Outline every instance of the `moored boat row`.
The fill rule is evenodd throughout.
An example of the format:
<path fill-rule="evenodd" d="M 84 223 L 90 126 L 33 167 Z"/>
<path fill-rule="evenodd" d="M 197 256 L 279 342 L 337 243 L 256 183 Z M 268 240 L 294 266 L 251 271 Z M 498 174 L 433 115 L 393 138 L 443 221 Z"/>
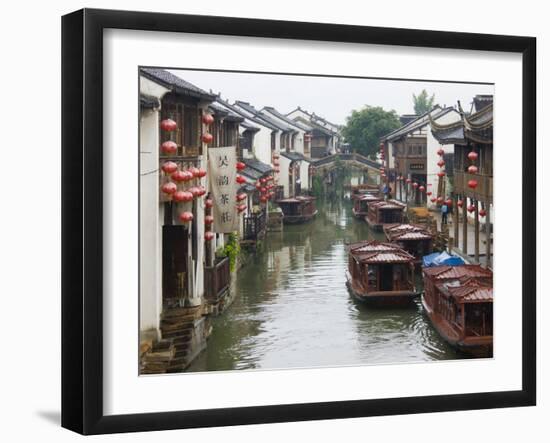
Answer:
<path fill-rule="evenodd" d="M 387 242 L 365 241 L 350 245 L 346 275 L 348 289 L 355 298 L 372 306 L 408 306 L 420 294 L 415 287 L 414 268 L 421 270 L 424 286 L 424 290 L 421 298 L 423 310 L 437 332 L 450 345 L 462 352 L 477 356 L 493 356 L 493 275 L 491 270 L 478 265 L 466 264 L 460 257 L 445 253 L 433 253 L 433 234 L 425 225 L 402 222 L 405 205 L 393 200 L 384 201 L 373 194 L 353 195 L 353 212 L 356 218 L 364 218 L 372 229 L 384 231 Z"/>

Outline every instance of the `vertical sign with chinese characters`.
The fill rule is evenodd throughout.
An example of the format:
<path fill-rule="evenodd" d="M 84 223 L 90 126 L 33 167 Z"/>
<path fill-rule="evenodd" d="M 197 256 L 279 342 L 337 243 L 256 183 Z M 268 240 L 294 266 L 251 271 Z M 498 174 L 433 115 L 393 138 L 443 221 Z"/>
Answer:
<path fill-rule="evenodd" d="M 232 147 L 213 147 L 208 149 L 209 161 L 210 190 L 213 203 L 213 211 L 214 223 L 213 230 L 218 233 L 230 233 L 238 230 L 239 226 L 239 221 L 237 216 L 236 201 L 236 193 L 237 189 L 236 180 L 236 149 L 233 145 Z"/>

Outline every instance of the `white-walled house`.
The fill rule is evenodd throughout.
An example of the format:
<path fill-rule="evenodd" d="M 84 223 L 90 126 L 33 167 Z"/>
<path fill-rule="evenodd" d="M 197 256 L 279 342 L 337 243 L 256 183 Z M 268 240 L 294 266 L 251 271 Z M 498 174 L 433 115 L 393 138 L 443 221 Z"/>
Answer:
<path fill-rule="evenodd" d="M 180 371 L 188 365 L 206 345 L 207 328 L 203 314 L 208 312 L 210 301 L 205 298 L 205 274 L 215 246 L 207 253 L 205 246 L 205 210 L 198 198 L 190 202 L 177 202 L 172 200 L 173 193 L 165 192 L 165 185 L 174 186 L 181 191 L 192 185 L 208 187 L 208 174 L 204 177 L 196 177 L 188 182 L 176 182 L 172 176 L 174 171 L 168 172 L 162 168 L 168 164 L 174 164 L 181 171 L 194 167 L 207 169 L 208 147 L 201 137 L 211 129 L 201 119 L 206 113 L 211 114 L 209 106 L 216 97 L 163 69 L 141 68 L 140 73 L 140 128 L 139 141 L 140 163 L 140 310 L 141 374 Z M 175 357 L 160 365 L 155 356 L 159 346 L 165 352 L 171 349 Z M 175 122 L 175 130 L 163 129 L 161 123 L 169 119 Z M 192 221 L 181 221 L 180 216 L 184 211 L 193 215 Z M 182 335 L 181 329 L 185 326 L 190 332 Z"/>
<path fill-rule="evenodd" d="M 307 111 L 299 107 L 285 115 L 291 119 L 308 125 L 313 128 L 311 146 L 311 157 L 316 158 L 334 154 L 339 151 L 341 141 L 340 132 L 341 127 L 315 114 Z"/>

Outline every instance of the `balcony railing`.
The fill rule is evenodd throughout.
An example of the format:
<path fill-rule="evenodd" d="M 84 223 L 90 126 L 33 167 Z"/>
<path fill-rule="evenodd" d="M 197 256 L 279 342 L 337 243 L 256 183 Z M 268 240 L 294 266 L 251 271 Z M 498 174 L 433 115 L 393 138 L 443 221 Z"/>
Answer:
<path fill-rule="evenodd" d="M 225 257 L 213 266 L 211 267 L 205 267 L 205 279 L 204 283 L 205 287 L 205 298 L 211 302 L 217 302 L 229 288 L 230 282 L 230 262 L 228 257 Z"/>
<path fill-rule="evenodd" d="M 244 219 L 243 239 L 256 241 L 261 234 L 265 232 L 266 224 L 266 218 L 265 213 L 263 210 L 262 212 L 245 216 Z"/>
<path fill-rule="evenodd" d="M 477 174 L 472 174 L 454 170 L 454 182 L 453 189 L 456 194 L 463 195 L 488 203 L 492 203 L 493 189 L 493 180 L 492 176 L 489 176 Z M 477 186 L 474 190 L 467 186 L 470 180 L 477 180 Z"/>

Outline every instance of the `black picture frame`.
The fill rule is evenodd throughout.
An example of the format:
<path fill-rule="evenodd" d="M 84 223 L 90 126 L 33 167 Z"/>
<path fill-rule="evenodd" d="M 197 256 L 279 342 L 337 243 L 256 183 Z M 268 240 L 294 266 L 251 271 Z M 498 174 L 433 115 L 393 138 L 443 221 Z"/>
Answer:
<path fill-rule="evenodd" d="M 85 9 L 66 15 L 62 19 L 62 426 L 83 434 L 95 434 L 310 420 L 525 406 L 536 404 L 536 76 L 536 38 L 525 37 L 401 29 L 173 14 Z M 103 31 L 108 28 L 292 39 L 508 52 L 521 54 L 523 67 L 522 128 L 523 193 L 522 214 L 523 229 L 522 294 L 522 390 L 513 391 L 364 400 L 184 411 L 106 416 L 103 412 L 102 274 L 103 262 L 103 156 L 102 139 Z"/>

